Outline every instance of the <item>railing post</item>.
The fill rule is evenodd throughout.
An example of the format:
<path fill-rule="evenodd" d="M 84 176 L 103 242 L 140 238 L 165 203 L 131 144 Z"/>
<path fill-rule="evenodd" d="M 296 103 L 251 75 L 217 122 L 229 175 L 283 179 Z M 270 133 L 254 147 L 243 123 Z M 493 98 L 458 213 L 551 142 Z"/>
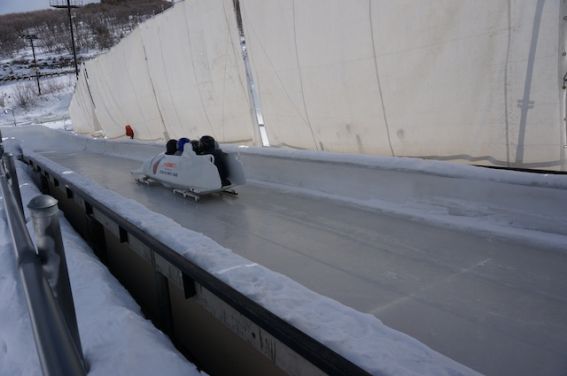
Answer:
<path fill-rule="evenodd" d="M 19 183 L 14 160 L 14 155 L 11 153 L 4 153 L 2 156 L 3 161 L 8 173 L 13 193 L 17 201 L 20 210 L 22 214 L 24 213 Z"/>
<path fill-rule="evenodd" d="M 57 205 L 58 201 L 53 197 L 46 195 L 38 195 L 29 202 L 28 207 L 30 211 L 34 229 L 38 254 L 42 261 L 46 275 L 56 300 L 58 301 L 77 349 L 81 357 L 84 369 L 86 370 L 86 365 L 84 361 L 76 317 L 73 298 L 69 280 L 66 260 L 59 222 L 59 209 Z"/>

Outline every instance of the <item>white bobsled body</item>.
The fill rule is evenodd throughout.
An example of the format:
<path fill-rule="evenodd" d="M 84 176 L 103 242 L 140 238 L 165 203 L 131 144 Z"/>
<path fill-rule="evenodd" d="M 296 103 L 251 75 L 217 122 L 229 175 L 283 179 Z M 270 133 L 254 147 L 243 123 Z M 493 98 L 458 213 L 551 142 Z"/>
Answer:
<path fill-rule="evenodd" d="M 167 187 L 173 188 L 176 192 L 193 196 L 198 195 L 215 192 L 228 191 L 236 186 L 245 184 L 246 181 L 242 165 L 236 153 L 223 153 L 222 158 L 230 185 L 222 185 L 220 176 L 213 155 L 197 155 L 191 150 L 185 150 L 181 156 L 168 155 L 161 153 L 149 160 L 144 162 L 138 170 L 132 171 L 137 180 L 145 182 L 156 181 Z"/>

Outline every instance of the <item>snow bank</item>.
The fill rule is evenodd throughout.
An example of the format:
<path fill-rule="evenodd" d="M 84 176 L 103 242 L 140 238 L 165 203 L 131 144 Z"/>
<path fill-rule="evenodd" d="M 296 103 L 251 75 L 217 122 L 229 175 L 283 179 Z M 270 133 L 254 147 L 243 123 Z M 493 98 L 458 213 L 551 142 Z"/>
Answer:
<path fill-rule="evenodd" d="M 64 173 L 67 169 L 39 155 L 32 156 L 97 200 L 114 209 L 114 211 L 187 258 L 285 320 L 340 354 L 374 374 L 401 375 L 469 375 L 475 372 L 432 350 L 418 341 L 386 326 L 374 316 L 356 311 L 324 296 L 318 295 L 285 276 L 267 269 L 244 258 L 221 246 L 206 236 L 187 229 L 165 216 L 151 212 L 142 205 L 112 192 L 77 174 Z"/>
<path fill-rule="evenodd" d="M 98 260 L 82 239 L 75 232 L 62 215 L 60 219 L 83 351 L 90 368 L 89 375 L 124 375 L 128 374 L 145 375 L 200 375 L 195 367 L 179 354 L 165 335 L 155 328 L 151 322 L 143 318 L 139 307 L 127 292 Z M 41 375 L 41 372 L 23 292 L 17 275 L 15 255 L 12 247 L 3 204 L 0 207 L 0 318 L 0 375 Z M 19 168 L 18 172 L 24 204 L 40 193 L 25 172 Z M 33 226 L 28 225 L 31 232 Z"/>

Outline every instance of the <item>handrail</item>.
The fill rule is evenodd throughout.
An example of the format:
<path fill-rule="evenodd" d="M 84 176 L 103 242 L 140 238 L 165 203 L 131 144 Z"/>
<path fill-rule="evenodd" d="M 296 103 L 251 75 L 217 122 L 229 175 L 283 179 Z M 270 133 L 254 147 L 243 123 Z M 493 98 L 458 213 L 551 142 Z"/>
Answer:
<path fill-rule="evenodd" d="M 17 266 L 25 294 L 37 350 L 43 374 L 48 375 L 86 375 L 82 354 L 75 344 L 75 340 L 57 300 L 44 273 L 41 260 L 36 252 L 35 246 L 27 229 L 24 216 L 20 206 L 12 190 L 20 187 L 10 187 L 5 167 L 0 162 L 0 186 L 4 199 L 4 206 L 13 244 L 17 258 Z M 11 171 L 12 176 L 16 171 Z"/>
<path fill-rule="evenodd" d="M 60 175 L 46 164 L 27 154 L 23 161 L 30 161 L 46 172 L 60 180 L 60 184 L 63 184 L 79 196 L 91 207 L 96 209 L 120 226 L 124 230 L 140 240 L 140 241 L 180 270 L 184 276 L 204 287 L 227 304 L 259 326 L 311 363 L 324 372 L 331 375 L 370 375 L 367 371 L 352 362 L 290 324 L 215 276 L 181 255 L 170 247 L 149 234 L 132 222 L 116 213 L 113 209 L 90 195 L 64 175 Z"/>

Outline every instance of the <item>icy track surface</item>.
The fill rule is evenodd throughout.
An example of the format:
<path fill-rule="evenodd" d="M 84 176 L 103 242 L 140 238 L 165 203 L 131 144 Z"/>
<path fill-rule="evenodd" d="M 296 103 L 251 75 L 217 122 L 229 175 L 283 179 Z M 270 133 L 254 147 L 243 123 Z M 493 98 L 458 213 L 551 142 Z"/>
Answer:
<path fill-rule="evenodd" d="M 4 136 L 12 134 L 23 139 L 26 148 L 43 150 L 43 155 L 113 190 L 173 219 L 187 228 L 201 232 L 246 258 L 286 275 L 315 291 L 379 318 L 387 325 L 411 335 L 438 351 L 481 372 L 491 375 L 567 375 L 567 245 L 564 227 L 567 206 L 561 195 L 537 187 L 553 187 L 565 190 L 567 177 L 493 171 L 439 162 L 394 158 L 351 156 L 355 164 L 375 165 L 393 172 L 377 175 L 372 191 L 380 190 L 378 197 L 406 190 L 409 182 L 444 199 L 465 186 L 463 201 L 468 205 L 483 205 L 482 191 L 490 195 L 490 205 L 507 220 L 498 223 L 485 213 L 476 218 L 466 216 L 470 210 L 454 210 L 440 220 L 430 208 L 419 212 L 413 209 L 403 216 L 403 200 L 387 202 L 390 209 L 365 207 L 367 190 L 352 192 L 359 195 L 356 199 L 314 193 L 301 184 L 293 187 L 270 183 L 250 184 L 239 189 L 240 198 L 212 197 L 197 203 L 175 196 L 164 188 L 135 185 L 128 171 L 139 166 L 139 160 L 160 151 L 162 147 L 137 143 L 94 141 L 46 131 L 40 127 L 2 128 Z M 313 159 L 336 158 L 339 179 L 347 179 L 349 156 L 313 154 Z M 281 171 L 279 161 L 260 159 L 254 162 L 255 171 Z M 267 149 L 251 152 L 262 154 L 305 157 L 306 153 Z M 81 151 L 88 145 L 107 153 L 118 152 L 130 159 Z M 415 174 L 415 181 L 396 180 L 400 169 Z M 521 226 L 506 228 L 511 236 L 497 236 L 510 218 Z M 498 196 L 490 184 L 494 181 L 505 183 Z M 543 198 L 544 206 L 535 206 L 530 202 Z M 522 187 L 536 187 L 521 196 Z M 520 212 L 516 203 L 528 202 Z M 461 226 L 460 218 L 472 225 Z"/>
<path fill-rule="evenodd" d="M 175 196 L 168 190 L 158 186 L 150 187 L 134 183 L 128 172 L 138 166 L 138 162 L 92 153 L 45 153 L 47 157 L 126 197 L 132 198 L 154 211 L 166 215 L 186 227 L 205 234 L 224 246 L 254 262 L 284 274 L 313 290 L 361 311 L 373 314 L 389 326 L 415 337 L 440 352 L 483 373 L 495 375 L 557 375 L 567 370 L 567 259 L 565 253 L 450 230 L 389 216 L 321 198 L 309 197 L 251 184 L 241 188 L 239 198 L 216 196 L 203 199 L 198 203 Z"/>
<path fill-rule="evenodd" d="M 375 375 L 410 376 L 477 375 L 474 371 L 429 348 L 413 338 L 390 328 L 371 315 L 362 313 L 312 291 L 283 275 L 235 254 L 207 237 L 183 227 L 166 216 L 153 212 L 137 202 L 123 197 L 64 167 L 46 158 L 32 154 L 57 176 L 63 176 L 91 197 L 112 208 L 119 215 L 198 265 L 280 317 L 336 352 Z"/>

